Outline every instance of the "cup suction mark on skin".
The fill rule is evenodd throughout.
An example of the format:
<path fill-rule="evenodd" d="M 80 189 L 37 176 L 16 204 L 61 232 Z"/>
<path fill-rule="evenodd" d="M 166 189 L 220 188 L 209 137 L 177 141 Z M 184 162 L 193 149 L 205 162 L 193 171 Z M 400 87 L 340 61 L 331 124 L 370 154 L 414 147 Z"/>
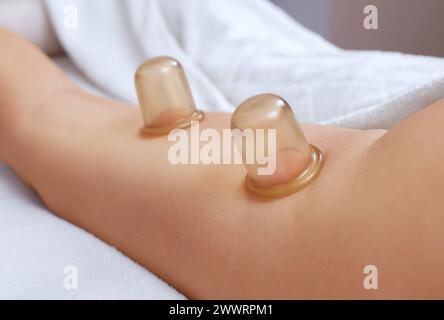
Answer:
<path fill-rule="evenodd" d="M 260 178 L 254 180 L 254 183 L 258 186 L 267 187 L 275 185 L 282 184 L 298 176 L 307 166 L 309 159 L 299 152 L 295 150 L 289 149 L 285 149 L 277 152 L 276 159 L 276 169 L 274 173 L 270 175 L 261 175 Z"/>

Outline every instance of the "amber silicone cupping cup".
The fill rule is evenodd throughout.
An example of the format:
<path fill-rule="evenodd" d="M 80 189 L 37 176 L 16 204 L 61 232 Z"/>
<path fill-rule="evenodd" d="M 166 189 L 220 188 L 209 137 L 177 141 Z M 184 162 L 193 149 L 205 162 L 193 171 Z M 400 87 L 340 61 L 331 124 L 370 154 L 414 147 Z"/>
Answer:
<path fill-rule="evenodd" d="M 317 175 L 322 167 L 323 159 L 323 154 L 317 147 L 308 144 L 304 135 L 288 103 L 280 97 L 272 94 L 262 94 L 250 98 L 237 107 L 231 118 L 231 128 L 241 133 L 241 140 L 237 139 L 236 143 L 241 153 L 247 172 L 245 183 L 248 190 L 257 197 L 269 199 L 283 197 L 298 191 L 310 183 Z M 182 66 L 173 58 L 165 56 L 149 60 L 140 65 L 135 74 L 135 84 L 144 122 L 142 133 L 151 136 L 167 135 L 172 129 L 189 127 L 193 121 L 199 121 L 203 119 L 204 113 L 196 109 L 188 81 Z M 263 132 L 272 129 L 274 133 L 271 148 L 269 143 L 263 143 L 262 155 L 274 156 L 274 169 L 272 173 L 263 174 L 263 164 L 256 161 L 246 161 L 250 156 L 247 152 L 246 144 L 253 143 L 256 148 L 259 136 L 255 136 L 260 128 Z M 243 133 L 248 130 L 252 133 L 254 142 L 242 140 Z M 266 139 L 264 134 L 261 139 Z"/>
<path fill-rule="evenodd" d="M 287 102 L 280 97 L 272 94 L 261 94 L 248 99 L 238 106 L 232 116 L 231 123 L 231 129 L 238 129 L 242 132 L 249 128 L 254 135 L 258 128 L 267 131 L 274 128 L 275 136 L 275 144 L 273 148 L 275 159 L 275 169 L 273 174 L 261 175 L 258 170 L 260 166 L 257 162 L 247 163 L 247 158 L 244 140 L 236 140 L 247 170 L 247 175 L 245 180 L 246 188 L 255 196 L 269 199 L 287 196 L 304 188 L 316 177 L 322 167 L 323 159 L 323 154 L 317 147 L 308 144 L 295 116 Z M 266 153 L 272 151 L 268 149 Z"/>
<path fill-rule="evenodd" d="M 204 113 L 196 109 L 194 101 L 188 81 L 184 71 L 180 63 L 172 57 L 162 56 L 147 61 L 140 65 L 135 74 L 135 84 L 139 102 L 144 122 L 144 127 L 140 130 L 143 134 L 155 136 L 168 134 L 172 129 L 188 127 L 192 121 L 199 121 L 203 119 Z"/>

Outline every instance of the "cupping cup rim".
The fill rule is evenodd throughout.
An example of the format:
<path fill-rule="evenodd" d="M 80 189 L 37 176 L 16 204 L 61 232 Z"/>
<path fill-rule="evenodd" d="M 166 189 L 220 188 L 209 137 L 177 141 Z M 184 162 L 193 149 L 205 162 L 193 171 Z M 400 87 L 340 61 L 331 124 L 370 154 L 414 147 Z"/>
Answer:
<path fill-rule="evenodd" d="M 185 118 L 168 125 L 159 127 L 149 127 L 145 125 L 140 130 L 142 134 L 150 136 L 160 136 L 168 134 L 171 130 L 176 129 L 183 129 L 189 127 L 193 121 L 199 121 L 203 120 L 205 116 L 204 112 L 200 110 L 195 110 L 192 114 Z"/>
<path fill-rule="evenodd" d="M 288 196 L 297 192 L 309 185 L 317 176 L 323 166 L 324 156 L 321 150 L 317 147 L 311 144 L 309 144 L 311 151 L 310 158 L 310 162 L 304 171 L 286 183 L 265 187 L 256 185 L 252 179 L 247 174 L 245 178 L 245 186 L 249 193 L 257 197 L 264 199 L 274 199 Z"/>

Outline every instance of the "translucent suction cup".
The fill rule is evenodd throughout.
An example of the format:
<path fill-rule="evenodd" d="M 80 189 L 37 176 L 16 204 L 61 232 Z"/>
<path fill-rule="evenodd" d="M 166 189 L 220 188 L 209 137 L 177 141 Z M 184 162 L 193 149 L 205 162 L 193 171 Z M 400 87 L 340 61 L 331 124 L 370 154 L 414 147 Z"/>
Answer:
<path fill-rule="evenodd" d="M 308 144 L 304 135 L 291 109 L 286 101 L 280 97 L 272 94 L 263 94 L 249 98 L 236 109 L 231 118 L 231 127 L 233 131 L 238 130 L 240 138 L 235 141 L 242 155 L 243 161 L 247 169 L 246 186 L 249 191 L 255 195 L 264 198 L 274 198 L 286 196 L 298 191 L 310 183 L 316 176 L 322 167 L 323 157 L 322 153 L 317 147 Z M 255 139 L 247 139 L 252 136 Z M 254 155 L 250 155 L 253 149 Z M 263 159 L 267 160 L 265 165 Z"/>
<path fill-rule="evenodd" d="M 192 95 L 187 78 L 182 67 L 178 61 L 170 57 L 165 56 L 152 59 L 145 62 L 139 66 L 135 74 L 135 83 L 140 107 L 145 125 L 142 129 L 142 133 L 150 135 L 163 135 L 175 128 L 184 128 L 190 125 L 192 121 L 200 121 L 205 116 L 202 111 L 197 110 Z"/>

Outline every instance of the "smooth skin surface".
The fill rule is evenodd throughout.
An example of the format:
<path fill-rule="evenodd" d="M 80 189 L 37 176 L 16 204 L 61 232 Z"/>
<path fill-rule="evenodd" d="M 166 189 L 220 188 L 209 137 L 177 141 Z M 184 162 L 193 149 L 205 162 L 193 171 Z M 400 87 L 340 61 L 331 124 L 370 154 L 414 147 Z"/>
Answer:
<path fill-rule="evenodd" d="M 157 274 L 190 298 L 444 298 L 444 196 L 443 137 L 444 101 L 439 101 L 401 122 L 390 131 L 376 130 L 363 131 L 315 125 L 302 126 L 308 141 L 322 149 L 326 158 L 325 165 L 317 179 L 305 189 L 289 197 L 275 201 L 260 201 L 249 196 L 244 189 L 245 170 L 242 166 L 216 165 L 173 166 L 168 162 L 167 153 L 171 144 L 166 137 L 146 138 L 139 135 L 142 119 L 138 109 L 123 103 L 92 96 L 77 87 L 35 47 L 13 34 L 0 29 L 0 158 L 8 163 L 22 179 L 36 190 L 45 204 L 57 215 L 91 232 Z M 363 289 L 363 267 L 370 264 L 377 265 L 379 273 L 379 290 Z M 230 128 L 230 114 L 208 113 L 200 128 Z"/>

